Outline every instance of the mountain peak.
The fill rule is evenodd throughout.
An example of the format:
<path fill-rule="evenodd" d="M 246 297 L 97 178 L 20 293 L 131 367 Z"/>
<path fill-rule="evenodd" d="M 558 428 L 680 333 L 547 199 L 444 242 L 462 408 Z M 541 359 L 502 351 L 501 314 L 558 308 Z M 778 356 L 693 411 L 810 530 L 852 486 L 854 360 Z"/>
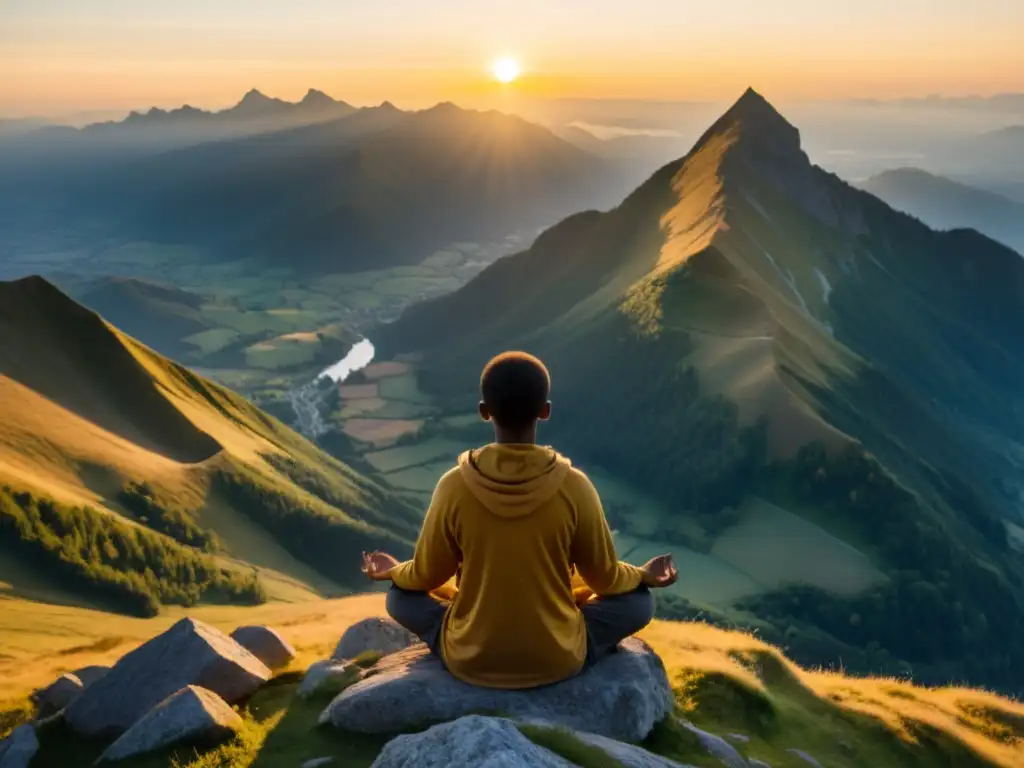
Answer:
<path fill-rule="evenodd" d="M 253 88 L 246 92 L 239 103 L 239 106 L 243 105 L 258 104 L 273 101 L 256 88 Z"/>
<path fill-rule="evenodd" d="M 323 107 L 331 106 L 338 103 L 337 101 L 324 92 L 317 89 L 310 88 L 299 103 L 304 106 Z"/>
<path fill-rule="evenodd" d="M 762 163 L 767 161 L 787 165 L 792 162 L 807 164 L 807 157 L 802 151 L 799 131 L 781 115 L 775 107 L 753 88 L 748 88 L 736 102 L 710 127 L 696 144 L 695 150 L 705 146 L 715 138 L 730 134 L 734 140 L 734 151 L 749 158 L 755 158 Z"/>

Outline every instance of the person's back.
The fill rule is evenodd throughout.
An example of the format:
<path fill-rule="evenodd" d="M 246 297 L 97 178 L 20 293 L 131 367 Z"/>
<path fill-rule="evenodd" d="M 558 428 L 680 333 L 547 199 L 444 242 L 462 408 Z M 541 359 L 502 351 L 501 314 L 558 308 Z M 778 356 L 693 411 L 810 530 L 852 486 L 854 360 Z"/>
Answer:
<path fill-rule="evenodd" d="M 493 359 L 483 374 L 481 416 L 494 420 L 497 442 L 462 455 L 457 466 L 438 482 L 412 561 L 400 564 L 378 552 L 364 557 L 364 569 L 373 579 L 389 578 L 395 583 L 388 597 L 388 610 L 396 620 L 424 639 L 458 678 L 470 683 L 499 688 L 523 688 L 551 683 L 569 677 L 650 621 L 654 606 L 646 586 L 666 586 L 676 579 L 670 557 L 657 558 L 641 568 L 617 562 L 612 537 L 596 492 L 588 478 L 552 449 L 535 445 L 536 421 L 549 415 L 547 371 L 536 359 L 517 352 Z M 574 598 L 573 570 L 598 598 L 578 607 Z M 449 604 L 429 595 L 457 574 L 457 591 Z"/>

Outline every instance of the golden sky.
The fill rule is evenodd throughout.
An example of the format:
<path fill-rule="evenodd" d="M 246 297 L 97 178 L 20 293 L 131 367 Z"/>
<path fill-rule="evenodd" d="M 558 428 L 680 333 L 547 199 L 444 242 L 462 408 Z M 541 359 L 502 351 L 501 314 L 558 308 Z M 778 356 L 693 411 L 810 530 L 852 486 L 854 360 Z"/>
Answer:
<path fill-rule="evenodd" d="M 749 84 L 778 99 L 984 94 L 1024 90 L 1024 0 L 731 0 L 725 3 L 690 3 L 677 0 L 520 0 L 507 3 L 463 0 L 0 0 L 0 115 L 55 115 L 82 111 L 190 104 L 210 108 L 228 106 L 250 88 L 294 100 L 312 86 L 358 105 L 390 100 L 403 107 L 425 106 L 446 99 L 477 106 L 533 97 L 596 97 L 707 100 L 732 99 Z M 525 73 L 514 85 L 502 88 L 490 75 L 490 63 L 501 55 L 517 58 Z"/>

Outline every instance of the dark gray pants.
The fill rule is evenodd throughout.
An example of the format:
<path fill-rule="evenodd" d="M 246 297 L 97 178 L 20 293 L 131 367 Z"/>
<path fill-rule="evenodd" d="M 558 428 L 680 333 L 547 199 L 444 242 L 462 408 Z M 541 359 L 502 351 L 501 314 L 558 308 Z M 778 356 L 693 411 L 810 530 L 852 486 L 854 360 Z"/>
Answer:
<path fill-rule="evenodd" d="M 588 641 L 585 669 L 606 655 L 615 651 L 619 642 L 647 626 L 654 616 L 654 597 L 646 586 L 642 585 L 635 590 L 624 594 L 593 599 L 580 608 L 585 620 Z M 438 600 L 426 592 L 407 591 L 393 585 L 387 594 L 386 609 L 392 619 L 420 638 L 438 657 L 441 630 L 449 603 Z"/>

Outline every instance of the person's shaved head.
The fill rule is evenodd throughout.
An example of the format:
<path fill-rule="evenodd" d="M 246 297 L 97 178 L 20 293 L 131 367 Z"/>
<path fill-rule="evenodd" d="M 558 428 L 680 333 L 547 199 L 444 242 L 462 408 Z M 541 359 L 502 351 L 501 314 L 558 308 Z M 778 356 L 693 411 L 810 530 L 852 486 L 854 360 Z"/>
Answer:
<path fill-rule="evenodd" d="M 483 370 L 480 382 L 482 401 L 494 422 L 500 427 L 512 430 L 519 430 L 528 427 L 538 419 L 545 418 L 551 383 L 548 369 L 538 358 L 525 352 L 511 351 L 500 354 L 489 361 Z"/>

